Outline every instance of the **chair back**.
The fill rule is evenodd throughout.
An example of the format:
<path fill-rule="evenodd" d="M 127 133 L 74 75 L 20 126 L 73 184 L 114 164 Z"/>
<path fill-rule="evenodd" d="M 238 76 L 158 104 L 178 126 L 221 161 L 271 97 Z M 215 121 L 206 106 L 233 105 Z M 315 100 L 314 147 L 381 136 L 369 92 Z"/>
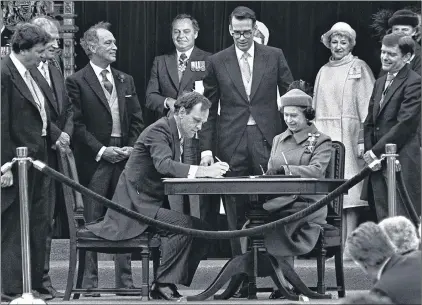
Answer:
<path fill-rule="evenodd" d="M 84 226 L 85 222 L 83 214 L 84 208 L 83 200 L 81 194 L 68 186 L 64 184 L 62 186 L 68 221 L 69 227 L 69 232 L 70 240 L 76 240 L 76 231 Z M 65 152 L 59 150 L 57 151 L 58 157 L 58 161 L 59 169 L 62 174 L 78 183 L 79 181 L 74 157 L 73 152 L 69 150 Z"/>
<path fill-rule="evenodd" d="M 345 159 L 345 148 L 344 144 L 339 141 L 332 141 L 332 145 L 331 158 L 326 170 L 325 178 L 336 179 L 344 179 Z M 328 208 L 327 223 L 328 223 L 341 229 L 342 223 L 341 219 L 342 215 L 343 203 L 343 194 L 329 203 Z"/>

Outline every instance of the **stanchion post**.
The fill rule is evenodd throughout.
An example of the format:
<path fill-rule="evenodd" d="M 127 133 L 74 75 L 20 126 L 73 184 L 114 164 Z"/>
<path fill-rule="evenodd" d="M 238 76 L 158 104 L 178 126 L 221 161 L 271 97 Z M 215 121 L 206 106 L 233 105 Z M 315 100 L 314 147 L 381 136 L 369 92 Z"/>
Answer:
<path fill-rule="evenodd" d="M 21 238 L 22 263 L 23 291 L 22 296 L 11 301 L 10 304 L 47 304 L 41 299 L 37 299 L 32 295 L 31 276 L 31 265 L 29 231 L 29 218 L 28 195 L 28 164 L 29 160 L 28 155 L 28 147 L 18 147 L 16 150 L 18 166 L 19 186 L 20 214 Z"/>
<path fill-rule="evenodd" d="M 385 144 L 385 155 L 387 163 L 387 175 L 388 197 L 388 211 L 389 217 L 397 216 L 396 188 L 396 156 L 397 148 L 396 144 Z"/>

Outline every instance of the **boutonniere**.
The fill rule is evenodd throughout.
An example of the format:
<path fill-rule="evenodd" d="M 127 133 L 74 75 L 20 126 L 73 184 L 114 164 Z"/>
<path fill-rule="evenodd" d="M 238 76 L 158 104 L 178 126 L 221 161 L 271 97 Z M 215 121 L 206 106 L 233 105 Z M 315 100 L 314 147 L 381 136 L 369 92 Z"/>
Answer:
<path fill-rule="evenodd" d="M 191 71 L 193 72 L 197 72 L 201 71 L 204 72 L 205 70 L 205 61 L 192 61 L 191 64 Z"/>
<path fill-rule="evenodd" d="M 118 79 L 122 84 L 125 80 L 125 76 L 122 74 L 118 74 L 117 79 L 118 77 Z"/>
<path fill-rule="evenodd" d="M 306 143 L 305 144 L 305 153 L 312 154 L 315 148 L 316 143 L 318 138 L 320 135 L 319 133 L 308 133 L 308 138 Z"/>

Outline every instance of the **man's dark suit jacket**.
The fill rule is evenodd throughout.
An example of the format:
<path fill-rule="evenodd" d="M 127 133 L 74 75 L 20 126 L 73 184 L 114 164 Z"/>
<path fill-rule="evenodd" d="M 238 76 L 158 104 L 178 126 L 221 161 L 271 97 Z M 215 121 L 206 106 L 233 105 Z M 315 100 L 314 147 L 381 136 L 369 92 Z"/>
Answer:
<path fill-rule="evenodd" d="M 421 77 L 406 64 L 398 73 L 386 94 L 381 109 L 380 102 L 386 79 L 386 75 L 378 79 L 375 83 L 368 109 L 368 115 L 364 123 L 364 139 L 365 151 L 372 150 L 378 158 L 385 152 L 385 144 L 390 143 L 396 144 L 405 184 L 417 212 L 420 216 L 421 210 L 420 204 L 421 200 L 421 154 L 420 150 L 421 144 L 420 124 L 421 108 Z M 388 216 L 387 195 L 387 188 L 385 180 L 381 171 L 371 173 L 368 181 L 372 184 L 378 221 Z M 408 216 L 400 196 L 398 196 L 398 214 Z M 368 191 L 365 186 L 363 192 Z M 366 199 L 365 192 L 362 197 Z"/>
<path fill-rule="evenodd" d="M 50 112 L 51 122 L 50 130 L 51 134 L 52 143 L 55 144 L 62 132 L 67 133 L 71 138 L 73 133 L 73 114 L 72 105 L 67 95 L 64 83 L 64 79 L 59 70 L 53 65 L 49 64 L 50 79 L 53 87 L 51 89 L 48 83 L 37 68 L 31 69 L 31 74 L 36 82 L 39 84 L 44 94 L 47 98 Z"/>
<path fill-rule="evenodd" d="M 210 63 L 204 81 L 204 96 L 208 98 L 212 104 L 207 122 L 205 123 L 199 135 L 201 150 L 213 150 L 213 143 L 217 143 L 218 157 L 230 164 L 231 158 L 246 128 L 249 116 L 252 115 L 269 146 L 271 146 L 274 137 L 282 132 L 282 124 L 277 105 L 277 85 L 281 96 L 285 93 L 293 78 L 283 53 L 281 49 L 255 43 L 255 49 L 252 82 L 250 101 L 248 100 L 242 79 L 234 45 L 220 52 L 209 57 Z M 217 114 L 219 100 L 221 107 L 219 121 L 217 125 Z"/>
<path fill-rule="evenodd" d="M 24 80 L 19 73 L 9 56 L 6 56 L 1 63 L 1 164 L 11 161 L 16 155 L 16 148 L 24 146 L 28 148 L 28 156 L 34 159 L 44 161 L 46 153 L 44 143 L 44 139 L 41 135 L 42 127 L 43 123 L 37 106 Z M 14 166 L 12 171 L 14 175 L 14 186 L 2 189 L 1 212 L 5 211 L 14 200 L 17 192 L 16 188 L 18 184 L 17 166 Z M 46 106 L 47 120 L 48 124 L 47 129 L 47 135 L 50 135 L 50 115 Z"/>
<path fill-rule="evenodd" d="M 98 163 L 95 159 L 100 149 L 104 146 L 109 146 L 109 142 L 111 138 L 112 124 L 112 118 L 110 108 L 102 87 L 89 62 L 83 69 L 70 76 L 66 80 L 66 86 L 68 94 L 73 106 L 74 116 L 74 125 L 73 142 L 75 157 L 81 184 L 86 186 L 90 181 L 92 176 L 98 167 Z M 142 114 L 133 79 L 130 75 L 112 68 L 111 69 L 117 91 L 123 146 L 133 146 L 138 136 L 144 128 Z"/>
<path fill-rule="evenodd" d="M 168 97 L 176 99 L 185 91 L 192 91 L 195 82 L 203 79 L 205 75 L 205 71 L 192 71 L 191 63 L 197 61 L 203 61 L 204 63 L 211 54 L 196 47 L 193 49 L 182 78 L 179 85 L 178 70 L 178 63 L 177 54 L 176 50 L 172 53 L 155 57 L 148 86 L 146 92 L 146 107 L 159 113 L 161 117 L 166 115 L 168 110 L 164 108 L 164 100 Z"/>
<path fill-rule="evenodd" d="M 180 163 L 180 143 L 178 131 L 174 117 L 163 117 L 145 129 L 141 134 L 136 142 L 123 172 L 120 177 L 112 200 L 132 210 L 151 218 L 155 218 L 158 211 L 167 199 L 167 197 L 164 193 L 164 186 L 161 178 L 170 177 L 187 177 L 190 165 Z M 111 240 L 121 240 L 134 238 L 144 232 L 148 226 L 116 212 L 109 208 L 103 221 L 90 225 L 86 225 L 88 229 L 98 236 Z"/>
<path fill-rule="evenodd" d="M 372 289 L 372 291 L 389 297 L 393 302 L 395 304 L 421 304 L 421 253 L 418 249 L 418 254 L 413 255 L 394 255 L 386 265 L 381 275 L 380 280 L 376 283 Z"/>

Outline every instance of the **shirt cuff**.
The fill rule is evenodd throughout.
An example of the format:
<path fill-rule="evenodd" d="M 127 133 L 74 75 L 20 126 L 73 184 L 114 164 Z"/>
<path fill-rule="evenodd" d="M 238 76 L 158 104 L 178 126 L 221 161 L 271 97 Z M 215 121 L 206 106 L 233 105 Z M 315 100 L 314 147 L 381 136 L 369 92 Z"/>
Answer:
<path fill-rule="evenodd" d="M 374 154 L 372 150 L 370 150 L 369 153 L 371 157 L 375 160 L 379 158 Z"/>
<path fill-rule="evenodd" d="M 213 154 L 212 156 L 212 151 L 210 150 L 205 150 L 207 151 L 202 151 L 201 154 L 201 158 L 205 157 L 206 156 L 211 156 L 212 158 Z"/>
<path fill-rule="evenodd" d="M 99 151 L 95 159 L 98 163 L 101 159 L 102 155 L 104 152 L 106 148 L 104 145 Z"/>
<path fill-rule="evenodd" d="M 164 103 L 164 109 L 169 109 L 167 105 L 167 102 L 168 98 L 165 98 Z"/>
<path fill-rule="evenodd" d="M 195 178 L 197 170 L 198 170 L 198 166 L 192 165 L 189 168 L 188 177 L 186 178 L 190 179 Z"/>

